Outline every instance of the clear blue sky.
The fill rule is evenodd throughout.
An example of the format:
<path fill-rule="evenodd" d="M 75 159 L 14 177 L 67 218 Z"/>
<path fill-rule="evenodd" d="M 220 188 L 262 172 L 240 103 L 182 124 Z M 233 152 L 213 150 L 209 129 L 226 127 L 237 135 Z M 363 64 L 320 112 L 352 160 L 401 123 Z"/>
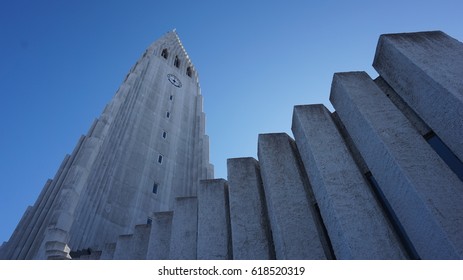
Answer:
<path fill-rule="evenodd" d="M 47 179 L 53 177 L 65 155 L 71 153 L 80 135 L 84 134 L 112 97 L 130 68 L 151 42 L 175 27 L 199 74 L 207 119 L 206 129 L 211 141 L 210 149 L 211 161 L 216 166 L 216 177 L 226 177 L 226 159 L 231 157 L 256 156 L 257 134 L 271 132 L 290 132 L 292 107 L 297 104 L 323 103 L 331 109 L 328 103 L 331 80 L 334 72 L 366 70 L 374 79 L 377 75 L 371 66 L 379 34 L 386 33 L 441 30 L 463 42 L 462 1 L 408 1 L 404 0 L 372 1 L 249 1 L 153 1 L 123 1 L 1 0 L 0 8 L 0 242 L 8 239 L 27 206 L 33 204 Z"/>

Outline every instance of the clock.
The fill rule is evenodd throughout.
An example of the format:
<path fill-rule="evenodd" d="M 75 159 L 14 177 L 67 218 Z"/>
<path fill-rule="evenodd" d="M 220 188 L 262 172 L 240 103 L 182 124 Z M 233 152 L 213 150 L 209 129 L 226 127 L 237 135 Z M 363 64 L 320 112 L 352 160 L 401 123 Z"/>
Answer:
<path fill-rule="evenodd" d="M 168 74 L 167 77 L 170 82 L 175 86 L 179 88 L 182 87 L 182 84 L 179 78 L 178 78 L 173 74 Z"/>

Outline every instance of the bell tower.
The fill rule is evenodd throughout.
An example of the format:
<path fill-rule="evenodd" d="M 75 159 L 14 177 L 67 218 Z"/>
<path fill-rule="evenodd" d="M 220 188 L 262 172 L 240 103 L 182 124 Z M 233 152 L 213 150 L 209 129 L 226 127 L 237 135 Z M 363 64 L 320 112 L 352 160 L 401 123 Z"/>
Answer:
<path fill-rule="evenodd" d="M 108 104 L 99 118 L 95 120 L 87 134 L 81 137 L 73 152 L 65 157 L 54 178 L 47 181 L 35 204 L 28 208 L 9 241 L 2 249 L 2 259 L 56 259 L 69 258 L 69 252 L 89 248 L 97 248 L 115 240 L 119 235 L 128 234 L 136 224 L 149 223 L 153 212 L 172 210 L 174 199 L 180 196 L 195 196 L 198 188 L 199 180 L 213 178 L 213 167 L 209 162 L 209 140 L 205 132 L 205 117 L 197 72 L 174 29 L 152 43 L 131 69 L 113 98 Z"/>

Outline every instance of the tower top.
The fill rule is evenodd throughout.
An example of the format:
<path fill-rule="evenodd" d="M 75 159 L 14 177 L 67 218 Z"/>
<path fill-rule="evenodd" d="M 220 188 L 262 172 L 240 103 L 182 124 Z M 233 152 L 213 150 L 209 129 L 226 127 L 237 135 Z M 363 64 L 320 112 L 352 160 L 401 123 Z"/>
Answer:
<path fill-rule="evenodd" d="M 173 30 L 166 33 L 160 38 L 151 44 L 148 49 L 148 52 L 157 55 L 162 56 L 170 63 L 174 65 L 181 71 L 187 75 L 193 78 L 198 82 L 198 76 L 195 68 L 180 39 L 175 28 Z"/>

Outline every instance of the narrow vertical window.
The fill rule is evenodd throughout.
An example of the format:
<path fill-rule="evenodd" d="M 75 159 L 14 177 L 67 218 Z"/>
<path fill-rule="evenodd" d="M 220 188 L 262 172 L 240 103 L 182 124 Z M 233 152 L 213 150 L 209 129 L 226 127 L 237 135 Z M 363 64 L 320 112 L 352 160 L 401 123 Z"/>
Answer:
<path fill-rule="evenodd" d="M 165 131 L 163 131 L 162 136 L 165 140 L 167 136 L 167 132 Z"/>
<path fill-rule="evenodd" d="M 154 182 L 152 191 L 155 195 L 157 193 L 158 189 L 158 184 L 155 182 Z"/>
<path fill-rule="evenodd" d="M 166 112 L 166 117 L 169 118 L 170 118 L 170 112 Z"/>
<path fill-rule="evenodd" d="M 152 218 L 148 217 L 147 220 L 146 224 L 151 225 L 152 223 Z"/>
<path fill-rule="evenodd" d="M 190 77 L 192 77 L 192 72 L 191 67 L 187 67 L 186 74 Z"/>
<path fill-rule="evenodd" d="M 173 100 L 173 95 L 170 95 L 169 99 L 172 100 Z"/>
<path fill-rule="evenodd" d="M 178 68 L 180 67 L 180 61 L 178 57 L 179 56 L 176 56 L 174 61 L 174 65 Z"/>
<path fill-rule="evenodd" d="M 167 49 L 163 49 L 161 53 L 161 56 L 166 59 L 168 58 L 168 53 Z"/>
<path fill-rule="evenodd" d="M 160 154 L 158 157 L 158 163 L 161 164 L 162 164 L 163 158 L 162 154 L 161 156 Z"/>

